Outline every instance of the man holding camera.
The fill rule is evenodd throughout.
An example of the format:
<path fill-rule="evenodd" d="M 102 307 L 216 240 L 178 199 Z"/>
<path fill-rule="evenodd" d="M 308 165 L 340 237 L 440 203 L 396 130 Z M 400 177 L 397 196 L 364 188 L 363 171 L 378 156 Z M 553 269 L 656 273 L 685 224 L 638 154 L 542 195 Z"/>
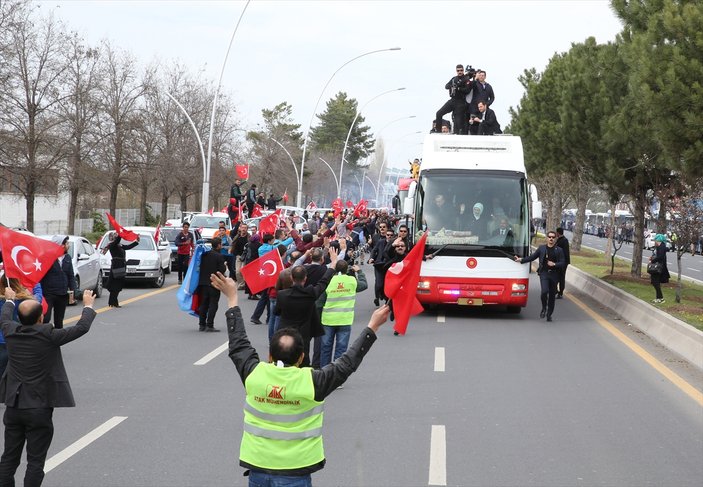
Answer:
<path fill-rule="evenodd" d="M 472 81 L 473 77 L 472 73 L 465 74 L 463 65 L 456 65 L 456 75 L 445 85 L 445 89 L 449 90 L 450 99 L 439 110 L 436 114 L 435 128 L 443 126 L 443 116 L 451 111 L 454 121 L 454 134 L 467 134 L 466 97 L 471 91 L 473 86 Z"/>
<path fill-rule="evenodd" d="M 486 71 L 480 69 L 476 71 L 476 79 L 472 82 L 471 95 L 468 100 L 469 120 L 469 131 L 471 135 L 479 135 L 480 124 L 475 122 L 475 118 L 482 118 L 482 113 L 479 108 L 479 102 L 485 102 L 485 107 L 488 108 L 494 102 L 495 98 L 494 92 L 492 86 L 485 81 L 486 77 Z"/>

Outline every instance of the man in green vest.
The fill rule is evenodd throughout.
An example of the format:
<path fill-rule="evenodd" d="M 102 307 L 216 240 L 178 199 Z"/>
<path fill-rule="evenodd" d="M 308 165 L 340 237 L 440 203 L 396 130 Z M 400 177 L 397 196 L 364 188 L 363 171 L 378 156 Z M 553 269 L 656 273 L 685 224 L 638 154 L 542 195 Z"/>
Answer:
<path fill-rule="evenodd" d="M 352 269 L 356 276 L 348 274 L 348 263 L 344 260 L 338 260 L 334 269 L 336 273 L 332 278 L 326 289 L 326 299 L 321 316 L 321 320 L 325 333 L 322 338 L 320 361 L 320 366 L 323 367 L 332 361 L 332 351 L 334 347 L 334 360 L 338 359 L 347 349 L 351 331 L 351 327 L 354 321 L 354 310 L 356 294 L 368 288 L 366 277 L 359 267 L 354 265 Z"/>
<path fill-rule="evenodd" d="M 340 359 L 319 370 L 300 366 L 304 357 L 302 336 L 297 330 L 289 328 L 280 329 L 273 336 L 270 342 L 268 362 L 261 362 L 256 351 L 248 339 L 238 302 L 236 282 L 218 273 L 211 276 L 211 284 L 226 296 L 229 305 L 226 315 L 229 338 L 229 354 L 245 386 L 244 425 L 240 451 L 240 465 L 248 469 L 249 486 L 271 485 L 294 487 L 312 487 L 311 474 L 323 468 L 325 464 L 322 435 L 324 399 L 342 384 L 358 367 L 376 339 L 376 334 L 388 317 L 390 310 L 388 306 L 379 307 L 371 317 L 368 326 Z"/>

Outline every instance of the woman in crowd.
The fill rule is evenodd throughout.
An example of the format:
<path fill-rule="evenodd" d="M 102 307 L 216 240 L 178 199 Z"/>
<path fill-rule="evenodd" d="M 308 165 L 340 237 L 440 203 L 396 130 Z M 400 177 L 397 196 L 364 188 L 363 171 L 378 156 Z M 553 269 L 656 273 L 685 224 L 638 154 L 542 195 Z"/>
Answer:
<path fill-rule="evenodd" d="M 137 246 L 139 242 L 139 234 L 135 241 L 130 244 L 126 245 L 121 244 L 121 237 L 114 232 L 109 234 L 109 243 L 102 251 L 103 255 L 109 251 L 111 255 L 111 265 L 107 285 L 106 287 L 110 293 L 108 301 L 109 307 L 120 308 L 118 297 L 124 286 L 126 275 L 126 251 Z"/>
<path fill-rule="evenodd" d="M 661 284 L 668 283 L 670 278 L 670 276 L 667 265 L 667 259 L 666 236 L 663 234 L 657 234 L 655 237 L 655 249 L 652 256 L 650 256 L 650 265 L 655 263 L 659 265 L 659 272 L 650 272 L 650 281 L 654 288 L 656 293 L 656 298 L 652 301 L 657 304 L 665 303 L 661 289 Z"/>
<path fill-rule="evenodd" d="M 10 277 L 9 282 L 10 287 L 16 294 L 13 321 L 19 321 L 17 310 L 19 303 L 27 299 L 35 299 L 40 302 L 42 298 L 41 293 L 41 285 L 37 284 L 34 288 L 31 294 L 25 287 L 21 285 L 18 279 Z M 5 339 L 0 331 L 0 378 L 4 374 L 8 361 L 8 357 Z M 5 292 L 8 282 L 8 280 L 3 272 L 0 276 L 0 310 L 5 303 Z"/>

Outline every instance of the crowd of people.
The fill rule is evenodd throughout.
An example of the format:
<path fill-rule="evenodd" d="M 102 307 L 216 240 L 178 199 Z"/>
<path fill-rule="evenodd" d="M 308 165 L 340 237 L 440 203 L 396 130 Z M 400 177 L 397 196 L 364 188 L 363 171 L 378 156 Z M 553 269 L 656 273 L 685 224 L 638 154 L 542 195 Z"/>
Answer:
<path fill-rule="evenodd" d="M 469 65 L 465 68 L 459 63 L 456 67 L 456 74 L 446 83 L 445 88 L 449 93 L 449 100 L 437 111 L 431 132 L 451 133 L 452 129 L 454 134 L 487 135 L 502 134 L 501 130 L 494 111 L 490 107 L 495 100 L 495 95 L 492 87 L 486 80 L 486 71 L 481 69 L 475 70 Z M 444 115 L 452 113 L 452 121 L 444 120 Z"/>

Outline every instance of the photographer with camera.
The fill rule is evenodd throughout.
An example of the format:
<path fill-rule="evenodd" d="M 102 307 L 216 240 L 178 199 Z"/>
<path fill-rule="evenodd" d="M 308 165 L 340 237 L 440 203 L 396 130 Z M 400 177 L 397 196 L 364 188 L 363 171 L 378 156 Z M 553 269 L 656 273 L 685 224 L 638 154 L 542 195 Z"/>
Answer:
<path fill-rule="evenodd" d="M 474 73 L 472 69 L 467 73 L 464 73 L 464 67 L 460 64 L 456 66 L 456 75 L 445 85 L 445 89 L 449 90 L 450 99 L 436 113 L 435 129 L 443 127 L 443 116 L 451 111 L 454 121 L 454 134 L 467 134 L 467 125 L 466 108 L 467 110 L 466 96 L 471 92 L 473 85 L 473 77 Z"/>
<path fill-rule="evenodd" d="M 495 98 L 494 92 L 492 86 L 485 81 L 487 71 L 480 69 L 476 71 L 475 79 L 472 84 L 471 96 L 467 98 L 468 103 L 469 121 L 469 133 L 472 135 L 483 135 L 479 133 L 480 124 L 474 119 L 478 118 L 481 119 L 483 113 L 479 108 L 479 103 L 484 102 L 487 109 L 494 102 Z"/>

